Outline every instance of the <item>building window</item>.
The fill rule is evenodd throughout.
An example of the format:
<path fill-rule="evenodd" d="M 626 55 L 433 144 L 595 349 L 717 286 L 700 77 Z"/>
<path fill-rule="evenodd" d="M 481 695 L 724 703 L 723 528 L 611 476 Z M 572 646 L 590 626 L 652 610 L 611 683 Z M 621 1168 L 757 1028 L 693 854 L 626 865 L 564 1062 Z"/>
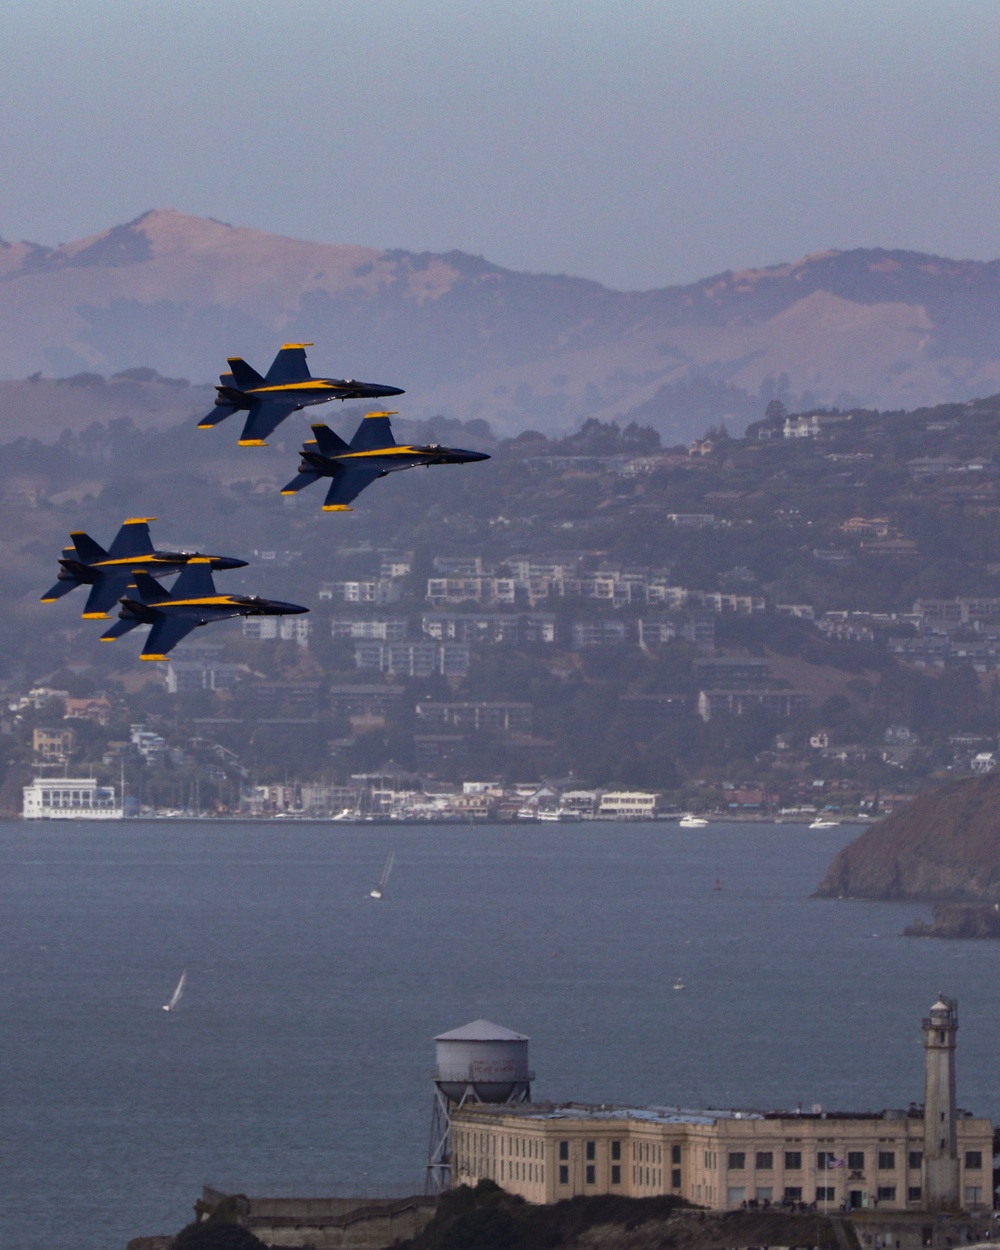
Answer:
<path fill-rule="evenodd" d="M 671 1186 L 673 1189 L 677 1189 L 681 1188 L 682 1181 L 681 1178 L 681 1169 L 673 1169 L 671 1173 Z"/>
<path fill-rule="evenodd" d="M 965 1151 L 965 1168 L 973 1170 L 981 1170 L 983 1165 L 982 1160 L 982 1152 L 978 1151 Z"/>
<path fill-rule="evenodd" d="M 886 1151 L 880 1150 L 878 1153 L 878 1160 L 877 1165 L 879 1170 L 891 1170 L 895 1168 L 895 1151 Z"/>
<path fill-rule="evenodd" d="M 621 1159 L 621 1143 L 618 1139 L 611 1142 L 611 1159 L 617 1161 Z"/>
<path fill-rule="evenodd" d="M 773 1198 L 773 1188 L 769 1186 L 765 1187 L 757 1187 L 755 1190 L 755 1199 L 759 1202 L 771 1202 Z"/>
<path fill-rule="evenodd" d="M 816 1195 L 815 1200 L 817 1203 L 822 1202 L 826 1203 L 835 1201 L 835 1187 L 829 1186 L 817 1186 L 815 1193 Z"/>
<path fill-rule="evenodd" d="M 746 1165 L 746 1157 L 744 1152 L 730 1152 L 728 1155 L 728 1170 L 744 1170 Z"/>
<path fill-rule="evenodd" d="M 671 1145 L 671 1162 L 676 1165 L 681 1163 L 681 1145 Z"/>
<path fill-rule="evenodd" d="M 913 1170 L 919 1170 L 922 1165 L 922 1151 L 910 1151 L 908 1155 L 908 1167 Z"/>
<path fill-rule="evenodd" d="M 817 1170 L 829 1170 L 835 1166 L 836 1160 L 836 1156 L 834 1152 L 824 1151 L 817 1152 L 816 1162 Z"/>
<path fill-rule="evenodd" d="M 569 1168 L 565 1165 L 561 1165 L 559 1168 L 559 1185 L 569 1185 Z"/>
<path fill-rule="evenodd" d="M 849 1170 L 863 1172 L 865 1168 L 865 1155 L 864 1151 L 849 1151 L 847 1155 L 847 1166 Z"/>
<path fill-rule="evenodd" d="M 786 1170 L 801 1170 L 802 1166 L 802 1161 L 801 1152 L 797 1151 L 786 1151 L 784 1157 L 784 1166 Z"/>
<path fill-rule="evenodd" d="M 596 1157 L 596 1143 L 593 1141 L 587 1141 L 585 1145 L 585 1156 L 587 1160 L 593 1161 Z"/>
<path fill-rule="evenodd" d="M 877 1190 L 877 1197 L 879 1201 L 896 1201 L 896 1186 L 891 1185 L 889 1186 L 879 1186 Z"/>
<path fill-rule="evenodd" d="M 745 1203 L 746 1197 L 746 1188 L 741 1186 L 727 1188 L 727 1206 L 731 1208 L 738 1207 Z"/>
<path fill-rule="evenodd" d="M 559 1142 L 559 1160 L 569 1160 L 569 1142 L 565 1140 Z"/>
<path fill-rule="evenodd" d="M 922 1200 L 922 1186 L 912 1186 L 908 1188 L 907 1195 L 908 1202 L 918 1202 Z"/>
<path fill-rule="evenodd" d="M 755 1165 L 757 1170 L 773 1170 L 773 1152 L 769 1151 L 758 1151 L 755 1156 Z"/>
<path fill-rule="evenodd" d="M 611 1185 L 617 1185 L 621 1183 L 621 1169 L 620 1165 L 611 1165 Z"/>
<path fill-rule="evenodd" d="M 592 1164 L 587 1164 L 585 1171 L 585 1184 L 592 1185 L 596 1183 L 596 1167 Z"/>
<path fill-rule="evenodd" d="M 784 1190 L 784 1197 L 786 1201 L 797 1202 L 802 1202 L 802 1191 L 801 1187 L 790 1186 L 786 1186 Z"/>
<path fill-rule="evenodd" d="M 981 1205 L 983 1200 L 983 1190 L 982 1186 L 965 1186 L 965 1205 L 968 1207 Z"/>

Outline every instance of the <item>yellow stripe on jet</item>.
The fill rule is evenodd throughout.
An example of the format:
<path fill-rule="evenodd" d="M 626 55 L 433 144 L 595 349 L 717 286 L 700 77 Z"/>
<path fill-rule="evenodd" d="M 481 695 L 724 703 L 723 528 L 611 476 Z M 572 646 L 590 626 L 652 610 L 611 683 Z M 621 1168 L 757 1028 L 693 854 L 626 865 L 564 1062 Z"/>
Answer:
<path fill-rule="evenodd" d="M 393 455 L 418 455 L 424 453 L 415 448 L 408 446 L 394 446 L 363 451 L 344 452 L 330 458 L 341 459 Z"/>
<path fill-rule="evenodd" d="M 340 504 L 336 504 L 332 505 L 324 505 L 322 510 L 327 511 L 352 511 L 353 509 L 346 505 Z"/>
<path fill-rule="evenodd" d="M 141 654 L 139 658 L 144 661 L 166 661 L 169 657 L 164 654 Z"/>
<path fill-rule="evenodd" d="M 297 390 L 320 389 L 338 389 L 343 383 L 334 383 L 330 380 L 318 379 L 313 379 L 306 381 L 288 383 L 249 389 L 244 393 L 250 395 Z"/>

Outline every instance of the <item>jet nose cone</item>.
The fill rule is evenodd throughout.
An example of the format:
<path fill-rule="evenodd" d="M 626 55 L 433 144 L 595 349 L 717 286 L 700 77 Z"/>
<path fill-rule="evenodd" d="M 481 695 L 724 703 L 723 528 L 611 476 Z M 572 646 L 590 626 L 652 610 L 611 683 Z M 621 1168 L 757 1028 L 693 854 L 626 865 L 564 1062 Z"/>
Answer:
<path fill-rule="evenodd" d="M 271 608 L 277 614 L 283 615 L 300 614 L 308 612 L 310 608 L 299 605 L 278 601 L 272 601 Z"/>
<path fill-rule="evenodd" d="M 405 394 L 405 390 L 398 388 L 388 386 L 376 385 L 372 387 L 372 397 L 385 397 Z"/>
<path fill-rule="evenodd" d="M 234 558 L 227 558 L 221 558 L 216 561 L 216 566 L 221 569 L 228 570 L 245 567 L 248 567 L 248 562 Z"/>
<path fill-rule="evenodd" d="M 491 458 L 490 454 L 478 452 L 465 452 L 464 454 L 470 462 L 474 462 L 487 460 Z"/>

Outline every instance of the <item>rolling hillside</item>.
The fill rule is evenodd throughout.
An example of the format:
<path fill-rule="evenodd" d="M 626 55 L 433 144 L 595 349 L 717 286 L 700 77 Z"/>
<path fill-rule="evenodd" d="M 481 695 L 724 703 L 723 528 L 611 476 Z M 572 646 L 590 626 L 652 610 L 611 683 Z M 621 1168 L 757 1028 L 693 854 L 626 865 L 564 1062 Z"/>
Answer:
<path fill-rule="evenodd" d="M 697 435 L 709 420 L 727 419 L 739 428 L 776 395 L 801 408 L 817 403 L 899 408 L 967 398 L 1000 390 L 1000 262 L 953 261 L 907 252 L 868 250 L 822 253 L 791 264 L 715 276 L 689 286 L 619 293 L 589 281 L 563 276 L 515 273 L 461 252 L 433 255 L 299 241 L 160 209 L 95 236 L 56 247 L 0 242 L 0 376 L 114 374 L 140 365 L 202 384 L 213 381 L 227 354 L 241 354 L 260 366 L 283 339 L 312 339 L 315 370 L 405 386 L 406 416 L 485 417 L 501 433 L 568 430 L 588 416 L 629 420 L 634 413 L 673 442 Z"/>

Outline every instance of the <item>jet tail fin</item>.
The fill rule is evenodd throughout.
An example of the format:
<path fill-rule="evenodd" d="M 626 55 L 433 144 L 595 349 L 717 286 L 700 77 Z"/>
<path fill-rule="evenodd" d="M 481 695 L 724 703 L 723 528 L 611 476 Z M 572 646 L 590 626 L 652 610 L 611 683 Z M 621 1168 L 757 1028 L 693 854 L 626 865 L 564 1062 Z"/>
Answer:
<path fill-rule="evenodd" d="M 289 343 L 282 346 L 271 365 L 264 380 L 269 385 L 280 385 L 311 380 L 311 374 L 307 364 L 305 349 L 313 343 Z"/>
<path fill-rule="evenodd" d="M 149 530 L 149 522 L 155 520 L 156 517 L 126 518 L 113 540 L 108 552 L 109 557 L 113 559 L 150 555 L 153 551 Z"/>
<path fill-rule="evenodd" d="M 265 379 L 240 357 L 226 358 L 230 368 L 231 376 L 236 388 L 242 390 L 250 390 L 265 384 Z M 226 375 L 220 375 L 220 381 L 225 385 Z"/>
<path fill-rule="evenodd" d="M 315 439 L 318 451 L 323 455 L 334 456 L 350 450 L 349 444 L 327 426 L 323 424 L 316 424 L 311 426 Z"/>
<path fill-rule="evenodd" d="M 144 604 L 160 603 L 168 600 L 172 597 L 170 592 L 168 591 L 148 573 L 143 570 L 133 570 L 131 577 L 131 583 L 135 586 L 137 598 Z"/>
<path fill-rule="evenodd" d="M 383 411 L 367 413 L 350 442 L 350 451 L 368 451 L 394 447 L 397 445 L 392 432 L 390 417 L 396 413 Z"/>
<path fill-rule="evenodd" d="M 217 594 L 212 575 L 210 558 L 197 557 L 192 559 L 185 565 L 171 590 L 171 597 L 176 600 L 211 597 Z"/>
<path fill-rule="evenodd" d="M 83 531 L 71 532 L 73 544 L 80 559 L 86 564 L 92 564 L 106 558 L 107 553 L 104 548 Z"/>

